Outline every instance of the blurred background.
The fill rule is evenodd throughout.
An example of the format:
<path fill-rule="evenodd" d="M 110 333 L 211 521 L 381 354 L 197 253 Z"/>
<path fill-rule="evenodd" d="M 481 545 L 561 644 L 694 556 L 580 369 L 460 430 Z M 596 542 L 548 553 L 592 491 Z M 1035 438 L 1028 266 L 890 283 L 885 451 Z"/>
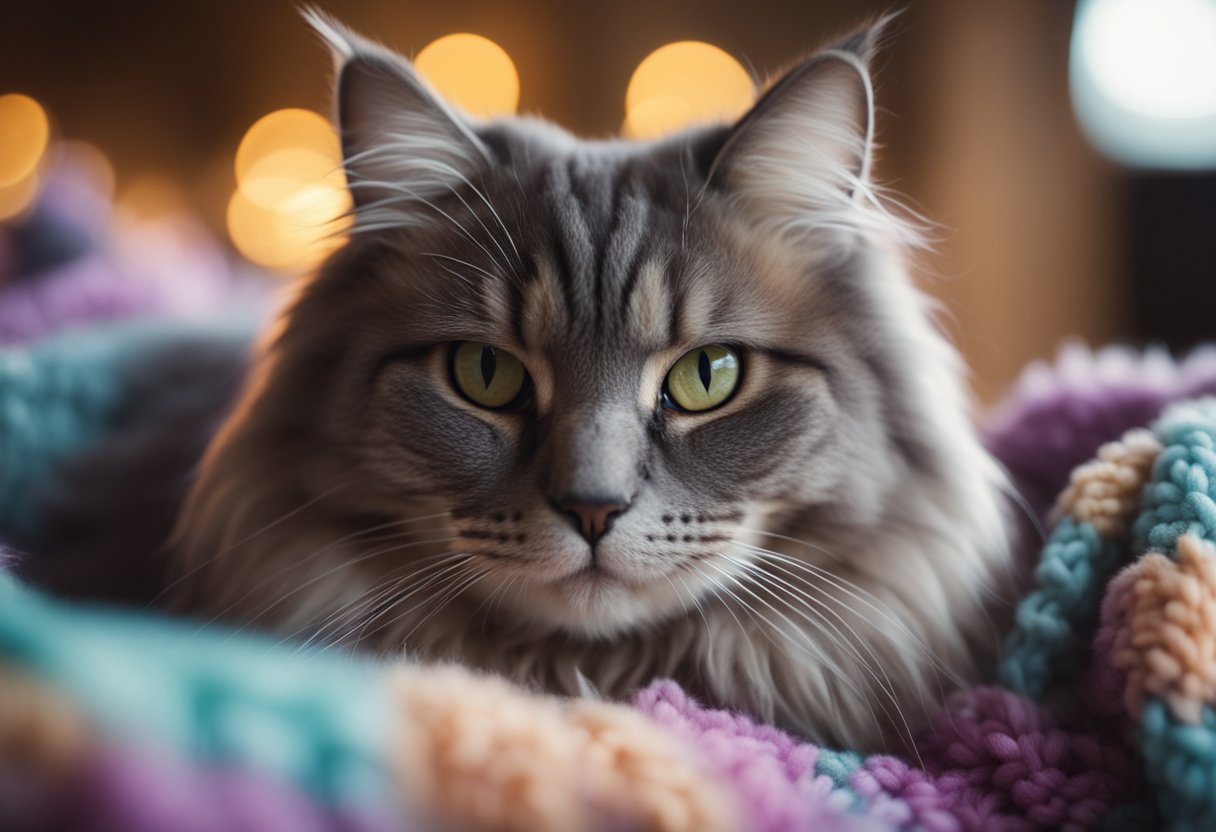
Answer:
<path fill-rule="evenodd" d="M 924 258 L 924 286 L 945 302 L 948 332 L 967 356 L 980 399 L 991 402 L 1028 361 L 1053 355 L 1060 340 L 1162 342 L 1179 351 L 1212 335 L 1216 298 L 1216 0 L 914 0 L 907 5 L 877 66 L 882 152 L 877 174 L 916 210 L 938 222 L 936 251 Z M 346 207 L 335 138 L 318 115 L 329 114 L 330 58 L 287 1 L 43 2 L 7 2 L 0 14 L 0 221 L 13 235 L 35 221 L 42 189 L 65 167 L 93 181 L 96 193 L 115 204 L 109 220 L 135 227 L 192 216 L 192 234 L 208 233 L 228 262 L 275 279 L 305 270 L 324 252 L 331 218 Z M 442 3 L 324 0 L 322 9 L 412 57 L 434 83 L 476 113 L 538 112 L 585 136 L 654 135 L 691 119 L 737 114 L 751 101 L 747 74 L 762 78 L 892 6 L 891 2 L 762 0 L 615 0 L 609 4 L 552 0 L 448 0 Z M 0 282 L 16 247 L 0 240 Z"/>

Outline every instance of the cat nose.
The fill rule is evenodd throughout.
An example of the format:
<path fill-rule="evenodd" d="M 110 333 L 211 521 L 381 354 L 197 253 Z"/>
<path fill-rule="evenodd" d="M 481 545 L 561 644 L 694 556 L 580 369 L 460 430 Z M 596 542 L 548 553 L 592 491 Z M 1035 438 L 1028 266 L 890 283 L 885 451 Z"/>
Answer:
<path fill-rule="evenodd" d="M 614 498 L 590 499 L 576 496 L 559 499 L 556 504 L 562 512 L 572 515 L 577 521 L 580 534 L 592 546 L 610 530 L 612 520 L 629 508 L 629 502 Z"/>

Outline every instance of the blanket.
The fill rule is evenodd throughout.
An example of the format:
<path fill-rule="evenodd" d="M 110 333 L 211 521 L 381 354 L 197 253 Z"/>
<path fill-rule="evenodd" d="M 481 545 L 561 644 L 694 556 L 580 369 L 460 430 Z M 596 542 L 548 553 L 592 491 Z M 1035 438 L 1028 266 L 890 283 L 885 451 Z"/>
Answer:
<path fill-rule="evenodd" d="M 148 611 L 93 606 L 51 598 L 15 578 L 16 553 L 0 554 L 0 828 L 19 830 L 391 830 L 398 829 L 911 830 L 1216 828 L 1216 419 L 1216 355 L 1205 350 L 1177 363 L 1164 354 L 1109 350 L 1093 354 L 1074 344 L 1053 365 L 1031 368 L 986 431 L 989 446 L 1014 476 L 1030 527 L 1043 529 L 1045 540 L 1026 554 L 1034 574 L 990 683 L 952 696 L 921 734 L 909 758 L 821 747 L 744 715 L 706 707 L 668 680 L 656 680 L 627 703 L 558 699 L 460 668 L 397 665 L 199 622 L 168 620 Z M 57 262 L 37 274 L 0 274 L 0 322 L 22 319 L 17 304 L 37 309 L 37 327 L 6 329 L 11 346 L 0 352 L 0 541 L 28 537 L 38 528 L 38 484 L 63 460 L 104 440 L 124 406 L 123 368 L 133 357 L 177 343 L 241 337 L 227 320 L 182 321 L 161 297 L 121 303 L 58 307 L 45 290 L 71 263 Z"/>

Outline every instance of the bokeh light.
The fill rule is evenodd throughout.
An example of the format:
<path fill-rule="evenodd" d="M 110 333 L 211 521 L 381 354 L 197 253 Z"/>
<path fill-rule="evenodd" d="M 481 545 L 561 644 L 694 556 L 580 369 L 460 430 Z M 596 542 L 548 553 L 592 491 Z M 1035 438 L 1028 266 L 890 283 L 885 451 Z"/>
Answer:
<path fill-rule="evenodd" d="M 346 188 L 339 137 L 327 119 L 312 111 L 293 107 L 269 113 L 251 126 L 240 143 L 235 160 L 237 186 L 228 203 L 226 217 L 230 238 L 241 254 L 258 264 L 274 270 L 296 271 L 311 268 L 343 242 L 343 233 L 349 228 L 351 200 Z"/>
<path fill-rule="evenodd" d="M 1082 0 L 1077 7 L 1071 51 L 1070 81 L 1075 109 L 1084 127 L 1098 146 L 1117 159 L 1135 165 L 1174 168 L 1216 167 L 1216 0 Z"/>
<path fill-rule="evenodd" d="M 1157 118 L 1183 118 L 1216 114 L 1216 3 L 1211 0 L 1105 0 L 1090 2 L 1077 27 L 1078 58 L 1092 71 L 1095 82 L 1109 98 L 1134 112 Z"/>
<path fill-rule="evenodd" d="M 344 193 L 322 185 L 313 185 L 299 190 L 271 209 L 250 200 L 239 187 L 230 199 L 227 212 L 227 224 L 232 241 L 239 251 L 250 260 L 270 269 L 293 271 L 312 267 L 339 246 L 347 223 L 335 220 L 349 205 L 349 199 Z"/>
<path fill-rule="evenodd" d="M 341 165 L 340 139 L 328 119 L 313 111 L 300 108 L 287 108 L 274 111 L 257 120 L 246 132 L 238 147 L 235 162 L 236 182 L 242 182 L 253 166 L 272 154 L 282 150 L 299 149 L 310 150 Z"/>
<path fill-rule="evenodd" d="M 26 95 L 12 93 L 0 96 L 0 188 L 16 185 L 23 182 L 32 174 L 45 152 L 49 136 L 49 121 L 45 112 L 38 102 Z"/>
<path fill-rule="evenodd" d="M 476 34 L 460 33 L 438 38 L 419 52 L 414 61 L 415 69 L 443 96 L 473 116 L 489 118 L 514 113 L 519 102 L 520 86 L 518 74 L 511 57 L 495 42 Z"/>
<path fill-rule="evenodd" d="M 622 127 L 622 134 L 632 138 L 653 138 L 675 132 L 695 121 L 693 110 L 687 101 L 681 98 L 670 96 L 663 96 L 646 99 L 629 111 Z"/>
<path fill-rule="evenodd" d="M 746 112 L 755 99 L 755 85 L 746 70 L 731 56 L 716 46 L 698 41 L 681 41 L 660 47 L 644 59 L 634 72 L 627 89 L 625 107 L 627 113 L 621 132 L 632 138 L 654 138 L 690 125 L 736 119 Z"/>

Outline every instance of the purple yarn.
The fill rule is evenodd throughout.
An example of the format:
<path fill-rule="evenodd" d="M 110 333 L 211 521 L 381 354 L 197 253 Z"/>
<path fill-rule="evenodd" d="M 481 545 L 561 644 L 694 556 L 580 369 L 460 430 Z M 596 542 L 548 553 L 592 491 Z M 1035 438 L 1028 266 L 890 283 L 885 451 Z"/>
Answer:
<path fill-rule="evenodd" d="M 1087 704 L 1098 714 L 1121 720 L 1128 725 L 1131 715 L 1123 699 L 1126 688 L 1126 674 L 1117 668 L 1115 662 L 1116 644 L 1119 631 L 1128 625 L 1119 609 L 1123 600 L 1134 588 L 1136 574 L 1129 569 L 1123 569 L 1107 586 L 1101 607 L 1098 630 L 1094 638 L 1092 663 L 1084 690 Z"/>
<path fill-rule="evenodd" d="M 153 313 L 193 314 L 218 308 L 230 290 L 231 278 L 221 257 L 192 231 L 163 228 L 134 231 L 126 245 L 142 248 L 140 256 L 93 253 L 36 278 L 17 281 L 0 287 L 0 345 L 34 340 L 62 328 Z"/>
<path fill-rule="evenodd" d="M 1005 689 L 983 687 L 955 696 L 917 742 L 923 769 L 892 756 L 872 755 L 850 776 L 847 789 L 837 789 L 829 777 L 813 773 L 820 749 L 771 726 L 758 725 L 744 716 L 702 708 L 671 681 L 654 683 L 637 696 L 634 705 L 694 747 L 723 780 L 733 785 L 745 808 L 748 830 L 922 829 L 932 832 L 1011 830 L 1083 829 L 1096 827 L 1111 807 L 1136 798 L 1138 787 L 1132 750 L 1119 740 L 1123 731 L 1104 720 L 1068 727 L 1043 707 Z M 850 791 L 864 799 L 861 806 L 853 805 Z"/>
<path fill-rule="evenodd" d="M 260 303 L 248 281 L 237 280 L 222 250 L 196 221 L 182 217 L 139 223 L 112 216 L 111 205 L 100 187 L 88 178 L 88 169 L 61 153 L 23 231 L 15 227 L 0 235 L 0 346 L 37 339 L 61 328 L 148 314 L 198 315 L 213 312 L 233 299 Z M 14 274 L 22 239 L 34 233 L 33 226 L 85 241 L 81 255 L 31 274 Z M 233 298 L 242 293 L 249 297 Z"/>
<path fill-rule="evenodd" d="M 236 829 L 248 832 L 386 832 L 407 828 L 400 813 L 390 807 L 340 807 L 324 805 L 274 778 L 256 771 L 196 765 L 146 749 L 129 747 L 99 749 L 86 758 L 71 779 L 36 801 L 27 798 L 20 825 L 26 828 L 89 832 L 225 832 Z"/>
<path fill-rule="evenodd" d="M 1045 521 L 1058 494 L 1067 484 L 1072 469 L 1092 458 L 1103 443 L 1116 440 L 1129 429 L 1150 424 L 1169 401 L 1216 392 L 1216 347 L 1202 347 L 1177 363 L 1161 350 L 1136 351 L 1125 347 L 1108 347 L 1095 352 L 1076 342 L 1063 345 L 1053 366 L 1041 362 L 1028 366 L 984 432 L 987 446 L 1012 474 L 1016 484 L 1040 521 Z"/>
<path fill-rule="evenodd" d="M 830 777 L 814 774 L 819 749 L 771 726 L 758 725 L 744 715 L 702 708 L 672 681 L 657 681 L 636 695 L 635 706 L 696 749 L 698 757 L 706 761 L 723 782 L 731 782 L 745 812 L 744 828 L 766 832 L 792 832 L 796 830 L 875 830 L 892 828 L 887 823 L 850 812 L 852 797 L 836 788 Z"/>
<path fill-rule="evenodd" d="M 1110 725 L 1096 720 L 1073 726 L 1065 725 L 1047 709 L 1006 689 L 982 687 L 954 696 L 916 745 L 942 801 L 933 807 L 925 790 L 922 815 L 943 809 L 952 813 L 966 830 L 1094 828 L 1112 806 L 1136 796 L 1137 786 L 1132 750 L 1117 740 L 1121 732 L 1110 730 Z M 895 780 L 897 794 L 920 780 L 921 772 L 910 772 Z M 869 760 L 867 771 L 876 764 Z"/>

